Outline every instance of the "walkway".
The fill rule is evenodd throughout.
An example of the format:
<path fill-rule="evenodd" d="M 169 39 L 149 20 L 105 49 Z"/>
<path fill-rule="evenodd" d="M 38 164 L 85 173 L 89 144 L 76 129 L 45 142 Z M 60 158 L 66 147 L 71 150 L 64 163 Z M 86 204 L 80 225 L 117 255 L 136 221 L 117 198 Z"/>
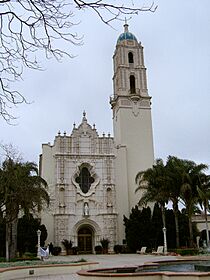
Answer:
<path fill-rule="evenodd" d="M 176 259 L 176 257 L 174 256 L 163 256 L 153 255 L 125 254 L 118 254 L 102 255 L 104 254 L 99 255 L 95 255 L 91 254 L 93 255 L 80 255 L 74 256 L 76 255 L 64 256 L 54 256 L 50 257 L 47 261 L 76 261 L 80 259 L 84 259 L 89 262 L 99 262 L 99 266 L 102 267 L 114 267 L 121 266 L 138 265 L 148 261 L 156 261 L 162 259 L 160 260 Z"/>
<path fill-rule="evenodd" d="M 162 260 L 176 259 L 176 257 L 172 256 L 158 256 L 148 255 L 128 254 L 121 254 L 117 255 L 89 255 L 67 256 L 52 256 L 47 260 L 45 260 L 46 264 L 49 261 L 55 261 L 70 262 L 79 260 L 83 258 L 89 262 L 97 262 L 99 263 L 98 267 L 111 267 L 126 266 L 139 265 L 144 263 L 153 261 Z M 28 278 L 23 279 L 25 280 L 77 280 L 78 278 L 77 274 L 65 274 L 65 267 L 62 275 L 49 275 L 47 276 Z"/>

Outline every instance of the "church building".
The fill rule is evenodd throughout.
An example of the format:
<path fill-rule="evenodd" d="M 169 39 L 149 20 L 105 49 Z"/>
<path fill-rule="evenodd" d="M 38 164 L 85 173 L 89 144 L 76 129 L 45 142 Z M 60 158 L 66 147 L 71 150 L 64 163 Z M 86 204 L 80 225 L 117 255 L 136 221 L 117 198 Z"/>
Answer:
<path fill-rule="evenodd" d="M 118 38 L 113 58 L 113 65 L 114 69 L 113 80 L 114 93 L 110 100 L 111 109 L 113 113 L 113 137 L 109 134 L 100 136 L 97 131 L 95 125 L 91 126 L 84 111 L 80 126 L 73 125 L 73 129 L 70 135 L 58 133 L 55 137 L 54 144 L 43 144 L 40 159 L 40 175 L 47 181 L 50 198 L 50 207 L 41 214 L 42 223 L 46 226 L 48 233 L 47 242 L 52 242 L 55 246 L 60 246 L 63 239 L 71 240 L 74 246 L 78 246 L 80 253 L 94 253 L 95 246 L 100 244 L 100 240 L 104 238 L 110 241 L 110 248 L 117 244 L 123 244 L 125 237 L 125 229 L 123 223 L 123 215 L 129 216 L 131 208 L 137 204 L 141 195 L 141 190 L 136 193 L 137 184 L 135 182 L 135 177 L 139 171 L 143 171 L 152 166 L 154 158 L 151 112 L 151 98 L 148 94 L 146 71 L 144 64 L 143 46 L 139 43 L 134 35 L 128 31 L 128 24 L 124 24 L 124 31 Z"/>

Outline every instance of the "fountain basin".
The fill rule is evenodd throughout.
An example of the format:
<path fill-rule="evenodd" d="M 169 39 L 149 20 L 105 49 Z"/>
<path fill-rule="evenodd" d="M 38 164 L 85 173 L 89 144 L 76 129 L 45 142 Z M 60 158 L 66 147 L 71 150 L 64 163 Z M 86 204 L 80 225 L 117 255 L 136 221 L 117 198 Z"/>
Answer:
<path fill-rule="evenodd" d="M 174 261 L 164 261 L 158 262 L 148 263 L 138 266 L 129 266 L 110 268 L 97 269 L 87 270 L 82 270 L 77 272 L 80 280 L 104 280 L 109 279 L 112 277 L 116 280 L 127 280 L 131 279 L 140 280 L 164 280 L 168 279 L 173 280 L 189 280 L 210 279 L 210 264 L 209 260 L 191 260 L 187 261 L 179 260 Z"/>
<path fill-rule="evenodd" d="M 200 271 L 206 272 L 210 272 L 210 264 L 196 264 L 195 266 L 195 270 Z"/>

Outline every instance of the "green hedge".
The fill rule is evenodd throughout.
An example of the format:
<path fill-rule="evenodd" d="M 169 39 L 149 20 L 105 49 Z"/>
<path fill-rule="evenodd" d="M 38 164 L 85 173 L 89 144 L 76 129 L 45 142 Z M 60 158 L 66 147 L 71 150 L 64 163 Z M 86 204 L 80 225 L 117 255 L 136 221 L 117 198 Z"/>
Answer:
<path fill-rule="evenodd" d="M 195 248 L 187 248 L 185 249 L 174 249 L 173 252 L 174 252 L 181 255 L 182 256 L 192 255 L 191 256 L 197 255 L 199 254 L 199 250 Z"/>

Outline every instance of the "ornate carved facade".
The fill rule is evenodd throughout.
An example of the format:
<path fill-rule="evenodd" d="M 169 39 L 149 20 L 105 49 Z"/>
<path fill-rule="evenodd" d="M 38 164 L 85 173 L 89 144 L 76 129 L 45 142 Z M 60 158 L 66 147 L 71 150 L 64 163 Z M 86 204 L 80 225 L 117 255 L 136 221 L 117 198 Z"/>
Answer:
<path fill-rule="evenodd" d="M 153 164 L 153 143 L 150 98 L 147 91 L 146 70 L 144 65 L 143 48 L 134 35 L 128 31 L 128 25 L 124 24 L 125 29 L 118 39 L 114 56 L 114 74 L 113 78 L 114 86 L 114 94 L 110 101 L 113 115 L 114 138 L 109 135 L 99 136 L 95 127 L 88 124 L 84 111 L 82 121 L 78 127 L 74 124 L 71 135 L 57 133 L 53 145 L 43 143 L 40 161 L 40 174 L 48 183 L 51 200 L 50 209 L 42 214 L 42 222 L 47 226 L 48 234 L 48 242 L 52 242 L 56 245 L 60 245 L 63 239 L 73 240 L 73 246 L 78 246 L 81 252 L 93 252 L 95 246 L 100 244 L 101 238 L 109 238 L 111 248 L 116 244 L 122 244 L 124 238 L 123 215 L 128 216 L 131 208 L 138 202 L 140 193 L 135 193 L 136 188 L 135 177 L 139 171 L 145 170 Z"/>

